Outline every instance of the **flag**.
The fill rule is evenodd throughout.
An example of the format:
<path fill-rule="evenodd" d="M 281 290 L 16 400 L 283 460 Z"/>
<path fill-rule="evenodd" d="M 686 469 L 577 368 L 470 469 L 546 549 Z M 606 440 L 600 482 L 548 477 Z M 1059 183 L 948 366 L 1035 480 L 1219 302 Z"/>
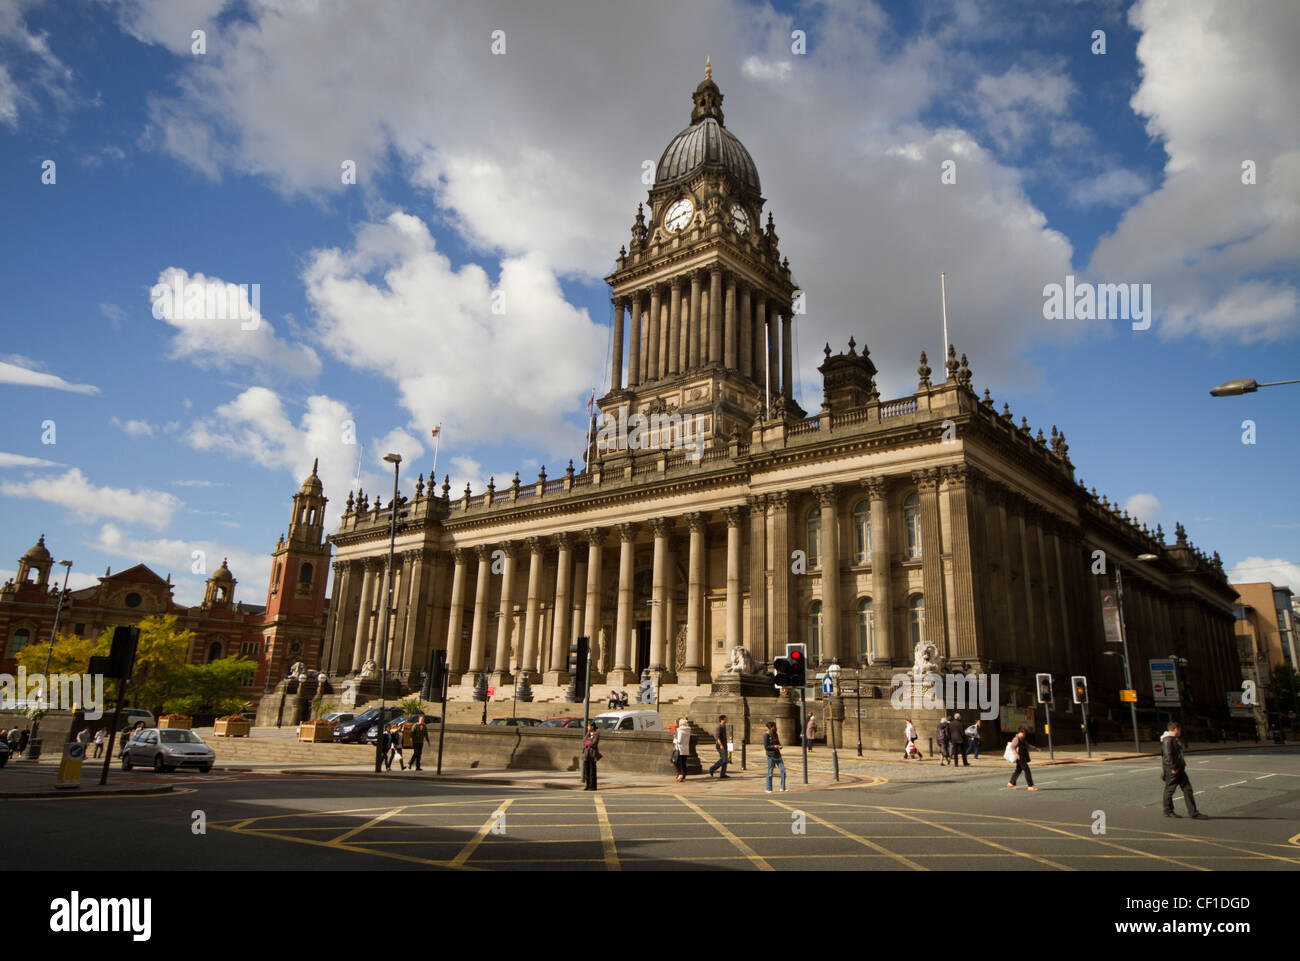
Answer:
<path fill-rule="evenodd" d="M 595 390 L 594 387 L 591 395 L 586 406 L 586 411 L 589 416 L 592 414 L 594 402 Z"/>
<path fill-rule="evenodd" d="M 440 426 L 431 429 L 431 435 L 436 438 L 440 435 L 440 430 L 441 430 Z"/>

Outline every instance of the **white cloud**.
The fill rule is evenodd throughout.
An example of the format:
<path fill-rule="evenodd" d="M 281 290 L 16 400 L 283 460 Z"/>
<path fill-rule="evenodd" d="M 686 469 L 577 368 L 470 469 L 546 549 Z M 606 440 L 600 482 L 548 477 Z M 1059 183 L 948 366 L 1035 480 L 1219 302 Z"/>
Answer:
<path fill-rule="evenodd" d="M 184 487 L 201 487 L 205 488 L 226 487 L 230 485 L 226 483 L 207 480 L 198 480 L 193 479 L 189 480 L 177 480 L 172 482 L 173 486 Z"/>
<path fill-rule="evenodd" d="M 1158 498 L 1153 493 L 1137 493 L 1125 500 L 1124 508 L 1135 521 L 1154 526 L 1162 507 Z"/>
<path fill-rule="evenodd" d="M 1014 150 L 1024 146 L 1033 134 L 1045 126 L 1049 127 L 1065 114 L 1075 90 L 1074 85 L 1059 66 L 1040 66 L 1032 70 L 1019 67 L 1012 68 L 1000 75 L 984 75 L 977 80 L 972 95 L 976 110 L 989 134 L 1001 149 Z"/>
<path fill-rule="evenodd" d="M 98 487 L 90 483 L 78 468 L 72 468 L 60 476 L 36 478 L 21 482 L 0 482 L 0 494 L 10 497 L 37 499 L 67 509 L 81 519 L 87 521 L 109 518 L 140 524 L 159 530 L 165 529 L 170 524 L 173 514 L 184 502 L 169 493 L 142 488 L 134 490 L 122 488 Z"/>
<path fill-rule="evenodd" d="M 143 420 L 130 419 L 123 421 L 113 415 L 108 422 L 130 436 L 154 438 L 156 429 L 154 426 Z"/>
<path fill-rule="evenodd" d="M 1087 207 L 1095 205 L 1118 207 L 1125 207 L 1135 199 L 1144 195 L 1151 189 L 1146 177 L 1134 171 L 1123 169 L 1112 169 L 1096 175 L 1080 180 L 1071 187 L 1068 200 L 1073 207 Z"/>
<path fill-rule="evenodd" d="M 263 381 L 269 382 L 286 376 L 303 379 L 312 379 L 320 373 L 320 360 L 310 346 L 288 343 L 277 338 L 273 327 L 260 312 L 260 285 L 255 281 L 235 285 L 216 277 L 169 267 L 160 273 L 150 295 L 154 316 L 178 329 L 168 351 L 172 359 L 188 359 L 202 367 L 225 371 L 240 367 L 248 368 Z"/>
<path fill-rule="evenodd" d="M 62 114 L 72 106 L 75 100 L 72 83 L 72 71 L 51 51 L 46 34 L 28 30 L 25 17 L 29 8 L 39 5 L 40 0 L 4 0 L 0 5 L 0 56 L 7 62 L 0 64 L 0 123 L 16 130 L 21 112 L 51 114 L 43 109 L 47 103 L 53 106 L 56 119 L 61 120 Z"/>
<path fill-rule="evenodd" d="M 9 384 L 25 386 L 43 387 L 71 392 L 91 395 L 99 393 L 99 388 L 89 384 L 75 384 L 55 375 L 40 372 L 6 362 L 0 361 L 0 384 Z"/>
<path fill-rule="evenodd" d="M 134 539 L 114 525 L 104 524 L 92 546 L 107 554 L 160 569 L 159 574 L 171 573 L 177 586 L 176 596 L 179 603 L 195 604 L 202 600 L 203 582 L 221 565 L 223 558 L 237 581 L 235 600 L 257 605 L 265 603 L 271 570 L 271 558 L 266 552 L 239 548 L 219 541 L 174 539 Z M 193 566 L 201 561 L 204 567 L 202 573 L 194 573 Z M 196 560 L 194 552 L 201 552 Z"/>
<path fill-rule="evenodd" d="M 1232 567 L 1228 573 L 1229 581 L 1236 584 L 1269 582 L 1277 586 L 1288 586 L 1295 594 L 1300 595 L 1300 564 L 1283 558 L 1266 558 L 1258 556 L 1249 556 Z"/>
<path fill-rule="evenodd" d="M 53 467 L 62 466 L 60 463 L 40 458 L 6 452 L 0 452 L 0 468 L 23 467 Z"/>

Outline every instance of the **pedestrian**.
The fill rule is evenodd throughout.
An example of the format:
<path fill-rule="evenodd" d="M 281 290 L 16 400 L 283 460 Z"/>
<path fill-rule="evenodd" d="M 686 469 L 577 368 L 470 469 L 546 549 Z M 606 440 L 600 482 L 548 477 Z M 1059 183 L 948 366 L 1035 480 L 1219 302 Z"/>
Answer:
<path fill-rule="evenodd" d="M 599 734 L 594 720 L 589 720 L 582 753 L 582 767 L 584 783 L 584 790 L 597 791 L 597 765 L 602 756 L 598 750 L 599 740 Z"/>
<path fill-rule="evenodd" d="M 401 724 L 392 724 L 390 728 L 389 745 L 386 768 L 391 771 L 391 763 L 394 757 L 399 761 L 399 770 L 405 770 L 405 765 L 403 757 L 403 730 Z"/>
<path fill-rule="evenodd" d="M 94 749 L 93 758 L 100 758 L 103 754 L 106 737 L 104 728 L 101 727 L 95 731 L 94 740 Z"/>
<path fill-rule="evenodd" d="M 75 741 L 82 750 L 82 757 L 85 758 L 85 753 L 90 741 L 90 731 L 89 727 L 83 727 L 75 737 Z"/>
<path fill-rule="evenodd" d="M 713 778 L 715 770 L 721 767 L 720 779 L 729 779 L 729 775 L 726 773 L 728 760 L 728 747 L 729 735 L 726 715 L 719 715 L 719 722 L 715 732 L 715 744 L 719 756 L 717 761 L 708 770 L 709 777 Z"/>
<path fill-rule="evenodd" d="M 677 720 L 673 742 L 672 761 L 677 773 L 675 780 L 679 782 L 684 782 L 686 778 L 687 760 L 690 751 L 689 736 L 687 732 L 687 719 L 683 717 Z"/>
<path fill-rule="evenodd" d="M 807 720 L 806 733 L 806 739 L 807 749 L 811 751 L 816 737 L 817 727 L 816 717 L 810 712 Z"/>
<path fill-rule="evenodd" d="M 767 731 L 764 735 L 764 747 L 767 760 L 766 783 L 766 793 L 772 793 L 772 775 L 774 767 L 779 767 L 781 779 L 780 784 L 780 792 L 786 792 L 786 770 L 781 753 L 781 746 L 777 734 L 775 722 L 769 720 L 766 724 Z"/>
<path fill-rule="evenodd" d="M 387 727 L 381 727 L 377 735 L 378 749 L 380 757 L 384 764 L 385 770 L 391 770 L 391 733 Z"/>
<path fill-rule="evenodd" d="M 1039 790 L 1033 785 L 1032 773 L 1030 773 L 1029 764 L 1028 730 L 1027 726 L 1022 726 L 1009 744 L 1009 748 L 1015 757 L 1015 770 L 1008 784 L 1008 788 L 1015 789 L 1017 780 L 1022 770 L 1025 775 L 1028 790 L 1033 791 Z"/>
<path fill-rule="evenodd" d="M 941 753 L 941 766 L 949 763 L 950 755 L 950 731 L 949 720 L 945 717 L 939 723 L 936 729 L 936 741 Z"/>
<path fill-rule="evenodd" d="M 974 722 L 965 729 L 966 741 L 967 742 L 966 751 L 968 755 L 973 751 L 975 759 L 979 759 L 980 730 L 978 722 Z"/>
<path fill-rule="evenodd" d="M 412 762 L 408 769 L 422 771 L 421 761 L 422 753 L 425 743 L 430 739 L 424 715 L 421 715 L 418 722 L 413 728 L 411 734 Z"/>
<path fill-rule="evenodd" d="M 966 736 L 960 713 L 955 713 L 948 726 L 949 734 L 951 741 L 951 764 L 956 767 L 959 757 L 964 767 L 970 765 L 966 757 L 965 744 Z"/>
<path fill-rule="evenodd" d="M 23 728 L 19 734 L 18 745 L 18 750 L 20 755 L 25 752 L 28 746 L 30 738 L 30 730 L 27 728 Z"/>
<path fill-rule="evenodd" d="M 921 759 L 919 751 L 916 747 L 915 743 L 918 735 L 915 727 L 911 719 L 907 717 L 905 727 L 905 738 L 904 759 L 909 759 L 913 757 Z"/>
<path fill-rule="evenodd" d="M 1173 800 L 1175 789 L 1181 787 L 1189 816 L 1195 819 L 1208 819 L 1206 815 L 1198 811 L 1195 803 L 1193 790 L 1186 773 L 1186 767 L 1183 749 L 1180 739 L 1180 724 L 1176 721 L 1171 721 L 1161 739 L 1162 765 L 1162 778 L 1165 785 L 1163 795 L 1163 810 L 1166 817 L 1181 817 L 1174 811 Z"/>

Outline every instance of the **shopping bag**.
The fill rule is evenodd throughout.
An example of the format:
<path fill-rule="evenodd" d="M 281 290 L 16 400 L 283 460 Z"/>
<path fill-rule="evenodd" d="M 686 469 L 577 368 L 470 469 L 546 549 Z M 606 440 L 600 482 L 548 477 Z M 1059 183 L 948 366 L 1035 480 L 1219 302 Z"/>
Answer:
<path fill-rule="evenodd" d="M 1012 744 L 1009 742 L 1006 747 L 1004 754 L 1004 759 L 1008 762 L 1013 764 L 1017 763 L 1018 759 L 1016 752 Z"/>

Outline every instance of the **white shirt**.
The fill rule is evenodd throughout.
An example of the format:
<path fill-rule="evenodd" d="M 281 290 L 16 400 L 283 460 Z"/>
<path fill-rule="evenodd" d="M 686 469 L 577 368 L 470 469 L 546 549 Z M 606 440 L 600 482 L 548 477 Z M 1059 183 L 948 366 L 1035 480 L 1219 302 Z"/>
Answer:
<path fill-rule="evenodd" d="M 910 722 L 907 722 L 905 729 L 905 735 L 908 740 L 914 739 L 917 735 L 914 725 Z"/>

